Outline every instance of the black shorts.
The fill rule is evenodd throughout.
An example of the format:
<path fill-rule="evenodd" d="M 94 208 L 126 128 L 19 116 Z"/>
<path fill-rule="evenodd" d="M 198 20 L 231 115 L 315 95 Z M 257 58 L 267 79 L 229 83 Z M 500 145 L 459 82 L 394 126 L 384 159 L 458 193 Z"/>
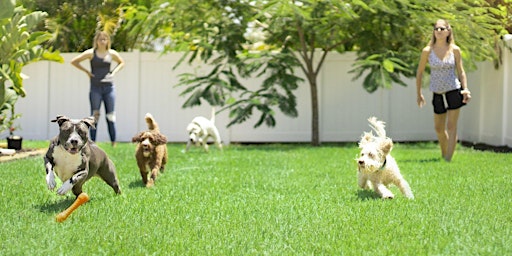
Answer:
<path fill-rule="evenodd" d="M 457 109 L 465 105 L 467 105 L 461 101 L 463 101 L 463 95 L 461 94 L 462 88 L 460 88 L 441 94 L 433 93 L 433 97 L 432 102 L 434 109 L 434 113 L 438 114 L 442 114 L 447 112 L 447 110 L 452 110 Z"/>

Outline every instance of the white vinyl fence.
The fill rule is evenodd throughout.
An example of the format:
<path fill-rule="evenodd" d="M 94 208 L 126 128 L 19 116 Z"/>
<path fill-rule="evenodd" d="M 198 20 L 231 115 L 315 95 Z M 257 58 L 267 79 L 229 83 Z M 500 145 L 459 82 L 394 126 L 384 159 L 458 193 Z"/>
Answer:
<path fill-rule="evenodd" d="M 330 53 L 319 76 L 320 138 L 322 142 L 336 142 L 357 141 L 363 132 L 369 130 L 366 119 L 372 115 L 387 122 L 388 135 L 397 141 L 419 141 L 436 139 L 433 127 L 433 112 L 430 104 L 420 109 L 416 104 L 415 80 L 409 79 L 407 88 L 396 84 L 392 89 L 380 89 L 371 95 L 362 88 L 361 80 L 352 81 L 353 75 L 348 73 L 355 59 L 355 53 L 342 54 Z M 178 82 L 178 75 L 185 72 L 205 73 L 208 68 L 199 63 L 189 66 L 183 65 L 175 70 L 171 69 L 181 56 L 180 53 L 161 55 L 157 53 L 122 52 L 127 65 L 115 78 L 117 92 L 116 105 L 118 141 L 129 141 L 138 132 L 146 129 L 144 113 L 151 112 L 170 142 L 183 142 L 187 140 L 186 126 L 195 115 L 210 117 L 211 107 L 204 102 L 200 107 L 189 109 L 180 108 L 186 98 L 178 96 L 184 89 L 174 87 Z M 29 140 L 48 140 L 58 133 L 58 125 L 49 121 L 60 114 L 75 118 L 90 116 L 88 96 L 89 86 L 88 77 L 69 63 L 76 53 L 64 53 L 65 63 L 41 62 L 31 64 L 22 71 L 30 77 L 24 83 L 28 96 L 17 101 L 16 110 L 23 115 L 18 122 L 22 129 L 16 133 Z M 507 51 L 504 57 L 504 65 L 496 71 L 491 63 L 480 63 L 477 71 L 468 72 L 469 85 L 473 98 L 469 105 L 463 108 L 459 125 L 459 138 L 463 141 L 512 146 L 512 114 L 510 102 L 512 94 L 512 54 Z M 294 119 L 278 114 L 276 128 L 265 127 L 253 128 L 258 116 L 243 124 L 227 128 L 228 118 L 227 112 L 219 113 L 215 120 L 224 143 L 237 142 L 309 142 L 311 138 L 311 105 L 309 87 L 305 82 L 297 91 L 299 117 Z M 102 106 L 100 121 L 98 125 L 98 141 L 109 141 L 104 110 Z M 248 86 L 257 86 L 260 81 L 255 79 L 247 81 Z M 431 93 L 425 88 L 424 94 L 430 103 Z"/>

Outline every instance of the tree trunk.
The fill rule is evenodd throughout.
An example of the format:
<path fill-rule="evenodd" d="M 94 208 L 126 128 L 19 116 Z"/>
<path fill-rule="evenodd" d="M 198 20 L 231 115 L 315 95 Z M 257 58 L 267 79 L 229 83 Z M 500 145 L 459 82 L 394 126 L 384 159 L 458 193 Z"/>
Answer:
<path fill-rule="evenodd" d="M 319 117 L 318 96 L 318 92 L 316 80 L 315 78 L 311 78 L 313 79 L 309 79 L 310 85 L 311 97 L 311 101 L 312 107 L 311 105 L 312 115 L 312 134 L 311 145 L 314 146 L 320 146 L 319 131 Z"/>

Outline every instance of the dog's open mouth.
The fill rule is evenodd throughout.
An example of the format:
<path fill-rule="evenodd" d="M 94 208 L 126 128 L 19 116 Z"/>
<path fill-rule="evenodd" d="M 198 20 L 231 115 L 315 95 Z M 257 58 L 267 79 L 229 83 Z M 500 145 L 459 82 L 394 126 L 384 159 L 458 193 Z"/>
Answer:
<path fill-rule="evenodd" d="M 144 147 L 142 148 L 142 152 L 144 156 L 145 157 L 149 157 L 151 155 L 151 151 L 149 147 Z"/>
<path fill-rule="evenodd" d="M 79 148 L 73 146 L 69 148 L 68 147 L 67 151 L 72 154 L 75 154 L 79 152 Z"/>

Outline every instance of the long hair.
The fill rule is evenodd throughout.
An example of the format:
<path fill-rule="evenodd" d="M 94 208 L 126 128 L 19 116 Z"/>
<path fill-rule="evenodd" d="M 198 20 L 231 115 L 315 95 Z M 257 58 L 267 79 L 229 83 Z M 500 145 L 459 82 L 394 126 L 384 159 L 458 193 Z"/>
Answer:
<path fill-rule="evenodd" d="M 448 45 L 452 45 L 456 43 L 455 42 L 452 28 L 447 20 L 441 19 L 438 19 L 434 25 L 434 29 L 435 28 L 435 24 L 439 23 L 437 22 L 442 22 L 448 30 L 449 34 L 447 38 L 446 37 L 446 42 Z M 429 45 L 432 46 L 436 43 L 435 30 L 432 30 L 432 36 Z"/>
<path fill-rule="evenodd" d="M 97 44 L 98 39 L 100 36 L 104 36 L 107 37 L 108 41 L 107 45 L 107 49 L 105 50 L 110 50 L 111 48 L 111 42 L 110 35 L 107 33 L 103 31 L 98 31 L 95 35 L 93 41 L 93 48 L 96 49 L 98 48 L 98 42 Z"/>

